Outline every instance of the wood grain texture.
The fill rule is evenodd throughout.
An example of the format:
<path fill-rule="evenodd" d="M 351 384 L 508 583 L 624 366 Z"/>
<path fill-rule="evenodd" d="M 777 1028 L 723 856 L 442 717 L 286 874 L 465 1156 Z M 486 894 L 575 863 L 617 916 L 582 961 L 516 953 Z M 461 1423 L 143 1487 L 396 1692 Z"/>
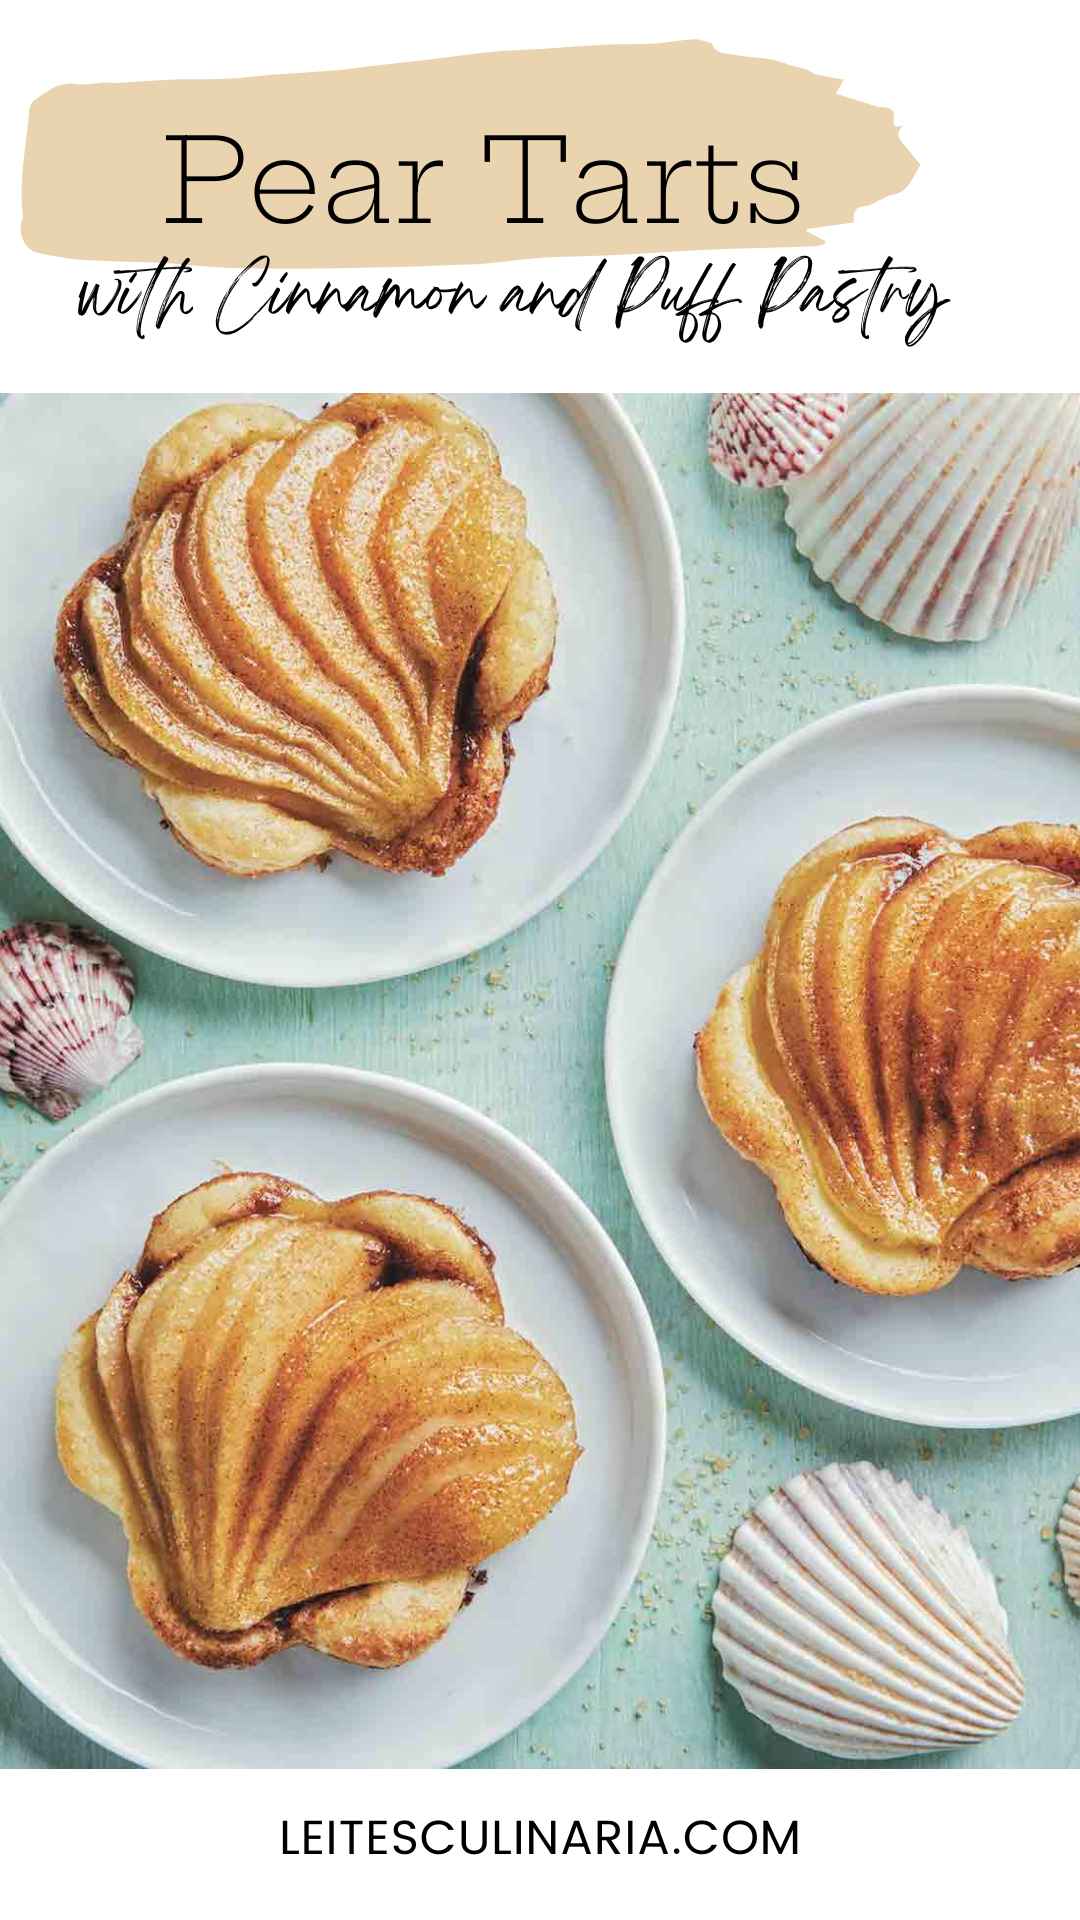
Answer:
<path fill-rule="evenodd" d="M 137 951 L 138 1015 L 146 1036 L 146 1055 L 103 1098 L 108 1104 L 176 1075 L 245 1060 L 328 1060 L 396 1073 L 451 1092 L 501 1121 L 543 1153 L 596 1210 L 630 1264 L 654 1318 L 667 1368 L 671 1428 L 665 1493 L 656 1533 L 635 1591 L 601 1649 L 553 1703 L 472 1764 L 486 1766 L 812 1766 L 821 1762 L 761 1729 L 720 1681 L 706 1617 L 718 1556 L 745 1508 L 798 1467 L 865 1456 L 909 1478 L 964 1523 L 998 1574 L 1029 1701 L 1015 1728 L 988 1746 L 904 1764 L 946 1767 L 1080 1765 L 1080 1614 L 1063 1596 L 1051 1532 L 1067 1488 L 1080 1470 L 1080 1419 L 998 1434 L 925 1431 L 842 1410 L 782 1381 L 720 1333 L 667 1273 L 634 1213 L 614 1155 L 603 1098 L 602 1035 L 610 971 L 644 884 L 688 817 L 736 767 L 807 720 L 880 692 L 932 683 L 1000 681 L 1080 690 L 1080 539 L 1009 631 L 975 648 L 892 640 L 815 583 L 782 524 L 782 496 L 734 492 L 711 474 L 704 459 L 705 398 L 640 395 L 627 402 L 665 482 L 679 526 L 688 587 L 688 645 L 683 687 L 665 755 L 634 815 L 602 858 L 564 898 L 516 935 L 464 961 L 399 983 L 313 993 L 250 988 L 201 976 Z M 0 1760 L 7 1766 L 107 1767 L 121 1764 L 63 1725 L 0 1668 Z M 0 838 L 0 916 L 70 915 L 70 910 Z M 0 1181 L 8 1182 L 67 1131 L 0 1102 Z M 1080 817 L 1080 769 L 1076 791 L 1062 798 L 1063 817 Z"/>

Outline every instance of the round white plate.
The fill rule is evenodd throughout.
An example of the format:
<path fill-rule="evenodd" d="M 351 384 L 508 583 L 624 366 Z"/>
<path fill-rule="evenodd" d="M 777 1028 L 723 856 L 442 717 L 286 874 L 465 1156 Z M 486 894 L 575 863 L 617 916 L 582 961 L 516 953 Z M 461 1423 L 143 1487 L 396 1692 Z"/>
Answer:
<path fill-rule="evenodd" d="M 814 723 L 765 753 L 726 785 L 685 830 L 657 871 L 630 926 L 614 979 L 607 1028 L 607 1093 L 615 1140 L 630 1191 L 658 1251 L 707 1313 L 754 1355 L 813 1391 L 871 1413 L 934 1426 L 997 1427 L 1061 1417 L 1080 1410 L 1080 1272 L 1014 1285 L 967 1270 L 941 1292 L 906 1301 L 864 1297 L 811 1268 L 788 1233 L 767 1178 L 730 1149 L 708 1119 L 696 1089 L 692 1042 L 724 981 L 757 951 L 776 886 L 796 859 L 831 832 L 873 814 L 916 815 L 964 836 L 1003 822 L 1080 819 L 1080 700 L 1021 687 L 951 687 L 883 697 Z"/>
<path fill-rule="evenodd" d="M 560 606 L 559 635 L 549 691 L 512 731 L 516 753 L 495 824 L 444 877 L 384 874 L 337 855 L 329 866 L 246 883 L 205 868 L 166 833 L 132 770 L 98 750 L 70 721 L 51 661 L 58 604 L 88 563 L 120 537 L 143 453 L 168 424 L 216 396 L 15 396 L 0 411 L 0 515 L 7 530 L 0 570 L 0 596 L 9 613 L 0 631 L 0 822 L 28 859 L 84 912 L 157 953 L 214 974 L 280 986 L 327 986 L 403 976 L 461 956 L 507 934 L 556 898 L 601 852 L 637 799 L 666 736 L 683 654 L 683 587 L 677 541 L 663 493 L 635 431 L 611 396 L 455 395 L 494 434 L 507 475 L 527 494 L 530 533 L 547 556 Z M 324 396 L 279 397 L 305 418 L 316 412 Z"/>
<path fill-rule="evenodd" d="M 621 1258 L 588 1209 L 535 1153 L 488 1119 L 443 1095 L 391 1078 L 328 1066 L 237 1067 L 176 1081 L 127 1102 L 71 1134 L 21 1180 L 0 1207 L 2 1338 L 0 1342 L 0 1652 L 27 1686 L 74 1725 L 118 1753 L 154 1765 L 349 1767 L 436 1766 L 457 1762 L 509 1732 L 553 1695 L 592 1653 L 611 1624 L 644 1555 L 658 1499 L 664 1447 L 664 1393 L 657 1345 L 644 1305 Z M 457 1209 L 494 1247 L 508 1321 L 539 1345 L 572 1391 L 583 1450 L 566 1497 L 539 1528 L 491 1560 L 489 1581 L 435 1649 L 392 1673 L 356 1670 L 305 1649 L 292 1649 L 247 1672 L 212 1673 L 173 1656 L 146 1627 L 128 1596 L 121 1525 L 68 1484 L 55 1457 L 52 1404 L 57 1363 L 75 1325 L 96 1307 L 138 1250 L 152 1214 L 174 1196 L 219 1170 L 219 1162 L 292 1176 L 327 1197 L 386 1186 L 433 1195 Z"/>

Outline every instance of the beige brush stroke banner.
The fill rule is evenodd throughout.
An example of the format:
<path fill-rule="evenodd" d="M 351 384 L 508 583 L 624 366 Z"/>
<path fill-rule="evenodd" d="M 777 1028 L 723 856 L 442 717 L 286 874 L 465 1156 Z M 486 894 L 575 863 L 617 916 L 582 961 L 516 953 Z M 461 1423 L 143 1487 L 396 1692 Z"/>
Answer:
<path fill-rule="evenodd" d="M 118 264 L 187 256 L 199 265 L 238 266 L 264 252 L 280 267 L 436 265 L 543 257 L 806 244 L 819 228 L 849 222 L 858 208 L 903 190 L 917 169 L 888 110 L 838 96 L 839 81 L 775 62 L 727 55 L 702 42 L 485 54 L 386 67 L 301 75 L 58 87 L 31 107 L 24 170 L 24 240 L 38 252 Z M 202 224 L 168 224 L 179 212 L 180 146 L 166 134 L 230 135 L 244 150 L 244 166 L 234 180 L 190 189 L 189 210 Z M 276 224 L 259 213 L 252 188 L 260 168 L 280 159 L 303 163 L 317 183 L 311 213 L 295 224 Z M 359 176 L 330 178 L 335 164 L 365 159 L 379 168 L 384 224 L 335 224 L 327 215 L 327 199 Z M 633 223 L 586 224 L 574 210 L 579 193 L 614 178 L 609 168 L 577 178 L 587 161 L 616 159 L 629 171 Z M 484 134 L 566 134 L 568 159 L 560 165 L 553 147 L 534 150 L 530 199 L 543 224 L 506 224 L 520 206 L 521 151 L 504 145 L 484 164 Z M 785 200 L 753 193 L 750 166 L 766 159 L 798 162 L 799 216 L 786 226 L 749 221 L 750 200 L 772 214 L 790 211 Z M 740 162 L 717 175 L 717 212 L 739 199 L 738 219 L 723 225 L 708 218 L 706 167 L 692 164 L 671 176 L 667 211 L 679 224 L 656 224 L 658 172 L 648 161 L 705 160 L 711 141 L 716 157 Z M 400 224 L 410 210 L 411 174 L 399 161 L 443 161 L 420 181 L 420 210 L 431 224 Z M 191 171 L 224 170 L 234 157 L 225 147 L 192 148 Z M 266 201 L 277 213 L 299 212 L 302 197 Z M 272 183 L 297 185 L 298 174 L 277 170 Z M 338 212 L 359 211 L 366 201 L 357 195 Z M 791 186 L 788 177 L 770 169 L 769 182 Z"/>

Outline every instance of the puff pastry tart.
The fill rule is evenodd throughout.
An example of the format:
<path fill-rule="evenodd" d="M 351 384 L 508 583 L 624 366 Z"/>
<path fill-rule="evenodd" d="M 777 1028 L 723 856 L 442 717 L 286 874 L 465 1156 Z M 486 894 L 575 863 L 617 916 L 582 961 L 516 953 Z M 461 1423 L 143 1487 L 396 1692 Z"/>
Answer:
<path fill-rule="evenodd" d="M 308 423 L 272 405 L 219 404 L 180 420 L 150 451 L 136 488 L 128 527 L 118 546 L 93 564 L 68 594 L 59 617 L 56 660 L 70 712 L 96 744 L 135 767 L 177 838 L 204 862 L 233 874 L 260 875 L 293 868 L 337 850 L 384 869 L 443 872 L 483 834 L 495 817 L 510 756 L 508 730 L 547 684 L 557 613 L 545 562 L 527 538 L 525 501 L 503 476 L 492 439 L 462 412 L 433 395 L 353 394 Z"/>
<path fill-rule="evenodd" d="M 80 1327 L 62 1364 L 57 1397 L 57 1440 L 61 1460 L 73 1484 L 120 1516 L 129 1542 L 128 1576 L 135 1604 L 173 1652 L 211 1668 L 248 1667 L 297 1642 L 365 1667 L 391 1667 L 412 1659 L 440 1638 L 462 1605 L 471 1568 L 535 1527 L 564 1495 L 578 1453 L 573 1405 L 562 1381 L 529 1342 L 505 1325 L 490 1250 L 448 1209 L 420 1197 L 377 1191 L 328 1203 L 278 1177 L 231 1173 L 183 1195 L 155 1219 L 138 1265 L 119 1280 L 100 1313 Z"/>
<path fill-rule="evenodd" d="M 1080 1262 L 1080 828 L 1023 823 L 960 841 L 919 820 L 881 818 L 855 825 L 825 841 L 791 869 L 776 895 L 759 955 L 726 984 L 696 1044 L 700 1089 L 711 1117 L 729 1142 L 770 1176 L 792 1232 L 810 1258 L 834 1278 L 867 1292 L 904 1296 L 939 1288 L 968 1263 L 1011 1279 L 1058 1273 Z"/>

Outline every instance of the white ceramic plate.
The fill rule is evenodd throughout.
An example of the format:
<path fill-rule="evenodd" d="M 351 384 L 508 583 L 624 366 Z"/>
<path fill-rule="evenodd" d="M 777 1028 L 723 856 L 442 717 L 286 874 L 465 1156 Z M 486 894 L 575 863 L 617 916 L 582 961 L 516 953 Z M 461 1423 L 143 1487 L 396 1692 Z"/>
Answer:
<path fill-rule="evenodd" d="M 447 876 L 388 875 L 336 856 L 330 866 L 246 883 L 205 868 L 164 832 L 134 773 L 82 737 L 66 712 L 51 657 L 59 601 L 87 564 L 119 538 L 144 451 L 170 423 L 215 395 L 31 395 L 12 398 L 0 411 L 0 512 L 6 531 L 0 586 L 8 616 L 0 630 L 0 821 L 28 859 L 84 912 L 155 952 L 208 972 L 270 985 L 324 986 L 403 976 L 474 951 L 517 927 L 557 897 L 598 856 L 634 804 L 666 735 L 681 666 L 683 614 L 682 568 L 668 507 L 644 449 L 624 414 L 609 395 L 455 395 L 494 434 L 507 474 L 527 495 L 530 532 L 547 556 L 560 605 L 560 627 L 550 689 L 512 733 L 517 752 L 494 825 Z M 314 414 L 325 396 L 274 396 L 303 416 Z"/>
<path fill-rule="evenodd" d="M 607 1090 L 615 1140 L 629 1188 L 658 1250 L 702 1307 L 747 1349 L 787 1376 L 820 1394 L 872 1413 L 934 1426 L 996 1427 L 1061 1417 L 1080 1410 L 1080 1272 L 1012 1286 L 990 1275 L 966 1271 L 941 1292 L 911 1300 L 874 1299 L 835 1284 L 805 1260 L 787 1230 L 767 1179 L 726 1145 L 705 1114 L 695 1083 L 692 1041 L 725 979 L 757 951 L 775 887 L 800 854 L 846 824 L 877 813 L 917 815 L 964 836 L 1002 822 L 1080 820 L 1080 700 L 1027 688 L 952 687 L 884 697 L 816 722 L 768 751 L 726 785 L 683 833 L 655 875 L 631 925 L 615 974 L 607 1028 Z"/>
<path fill-rule="evenodd" d="M 0 1651 L 21 1679 L 53 1709 L 106 1746 L 149 1765 L 380 1767 L 451 1765 L 511 1731 L 561 1687 L 600 1643 L 640 1566 L 654 1518 L 664 1454 L 664 1396 L 659 1356 L 647 1312 L 617 1251 L 586 1207 L 533 1151 L 474 1110 L 410 1083 L 342 1068 L 281 1065 L 229 1069 L 176 1081 L 127 1102 L 69 1136 L 20 1181 L 0 1208 L 2 1339 L 0 1343 Z M 291 1650 L 246 1673 L 211 1673 L 172 1656 L 143 1623 L 128 1597 L 123 1533 L 116 1519 L 70 1487 L 54 1457 L 51 1403 L 57 1363 L 74 1326 L 102 1302 L 111 1283 L 136 1254 L 152 1214 L 178 1193 L 215 1173 L 221 1160 L 240 1168 L 282 1172 L 329 1197 L 383 1185 L 433 1195 L 456 1208 L 492 1244 L 509 1321 L 538 1343 L 574 1396 L 583 1450 L 566 1497 L 540 1527 L 491 1561 L 489 1581 L 434 1650 L 389 1674 L 354 1669 L 303 1649 Z"/>

